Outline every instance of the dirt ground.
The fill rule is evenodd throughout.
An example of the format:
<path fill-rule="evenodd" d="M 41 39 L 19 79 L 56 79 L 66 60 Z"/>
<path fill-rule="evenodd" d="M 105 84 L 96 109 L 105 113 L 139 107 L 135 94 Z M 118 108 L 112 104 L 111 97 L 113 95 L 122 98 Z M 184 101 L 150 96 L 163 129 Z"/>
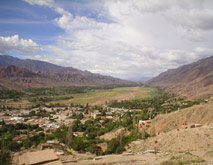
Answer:
<path fill-rule="evenodd" d="M 75 164 L 82 165 L 113 165 L 111 164 L 120 165 L 169 165 L 190 164 L 194 164 L 205 165 L 213 163 L 213 158 L 209 156 L 213 153 L 204 153 L 205 157 L 205 159 L 201 158 L 198 153 L 194 153 L 188 152 L 184 153 L 176 152 L 169 153 L 165 152 L 160 152 L 156 154 L 150 153 L 143 153 L 139 152 L 141 153 L 136 153 L 129 155 L 111 155 L 99 157 L 97 159 L 99 160 L 79 160 L 78 162 L 72 163 L 65 163 L 65 165 L 71 165 Z"/>
<path fill-rule="evenodd" d="M 204 125 L 208 125 L 211 123 L 213 123 L 213 101 L 212 101 L 208 103 L 204 103 L 200 105 L 196 105 L 192 107 L 184 109 L 174 112 L 167 114 L 163 114 L 159 115 L 154 119 L 152 121 L 152 128 L 151 126 L 150 130 L 153 130 L 153 126 L 156 132 L 167 132 L 173 130 L 181 129 L 182 125 L 184 124 L 191 123 L 195 123 Z"/>
<path fill-rule="evenodd" d="M 100 135 L 100 139 L 103 139 L 107 141 L 111 140 L 113 138 L 119 137 L 118 136 L 121 132 L 122 129 L 120 128 L 121 129 L 117 129 L 107 133 L 101 136 Z"/>
<path fill-rule="evenodd" d="M 152 150 L 155 148 L 160 151 L 167 152 L 171 151 L 174 152 L 178 152 L 197 151 L 202 150 L 209 151 L 213 151 L 213 127 L 207 126 L 202 126 L 204 127 L 195 128 L 180 130 L 176 130 L 165 133 L 161 133 L 160 135 L 146 139 L 147 140 L 141 140 L 136 142 L 132 142 L 130 145 L 131 151 L 135 152 L 139 152 L 147 150 Z"/>
<path fill-rule="evenodd" d="M 80 159 L 76 162 L 64 163 L 70 165 L 74 164 L 83 165 L 108 165 L 112 164 L 121 165 L 157 165 L 157 164 L 161 165 L 176 164 L 174 165 L 181 164 L 197 164 L 202 165 L 209 164 L 213 164 L 213 127 L 209 126 L 202 126 L 204 127 L 195 128 L 180 130 L 179 131 L 175 130 L 165 133 L 163 133 L 157 136 L 149 138 L 146 140 L 140 140 L 130 143 L 129 147 L 125 153 L 118 155 L 108 155 L 104 156 L 96 157 L 95 156 L 96 160 L 91 157 L 88 159 Z M 158 153 L 146 153 L 146 151 L 154 151 L 155 149 Z"/>

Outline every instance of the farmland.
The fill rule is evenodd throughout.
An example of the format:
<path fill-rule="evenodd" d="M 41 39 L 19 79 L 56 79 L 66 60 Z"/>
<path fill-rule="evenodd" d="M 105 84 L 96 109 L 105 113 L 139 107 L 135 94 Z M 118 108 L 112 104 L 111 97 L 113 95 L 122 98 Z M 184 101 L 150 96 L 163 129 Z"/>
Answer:
<path fill-rule="evenodd" d="M 139 87 L 129 87 L 105 88 L 73 87 L 68 87 L 46 88 L 34 88 L 21 91 L 15 91 L 0 92 L 4 94 L 4 99 L 1 99 L 0 104 L 1 106 L 16 107 L 14 108 L 23 107 L 28 107 L 33 106 L 37 104 L 66 104 L 66 105 L 71 103 L 76 104 L 102 105 L 111 102 L 115 100 L 120 101 L 125 100 L 142 99 L 151 98 L 155 96 L 159 93 L 158 89 L 154 88 L 150 88 L 138 86 Z"/>
<path fill-rule="evenodd" d="M 66 103 L 83 104 L 88 104 L 86 103 L 93 105 L 101 105 L 114 100 L 118 100 L 118 101 L 135 99 L 142 98 L 148 98 L 152 96 L 152 94 L 155 95 L 157 94 L 158 90 L 153 88 L 139 87 L 124 87 L 120 88 L 108 89 L 96 90 L 92 90 L 85 93 L 75 94 L 71 95 L 74 97 L 72 99 L 66 100 L 62 100 L 58 102 L 61 103 Z"/>

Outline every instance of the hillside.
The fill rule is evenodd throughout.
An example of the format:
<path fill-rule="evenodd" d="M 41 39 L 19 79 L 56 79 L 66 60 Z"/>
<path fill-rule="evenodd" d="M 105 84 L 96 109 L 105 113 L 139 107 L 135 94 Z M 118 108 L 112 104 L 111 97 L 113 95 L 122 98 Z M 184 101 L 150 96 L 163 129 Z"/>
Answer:
<path fill-rule="evenodd" d="M 204 127 L 181 130 L 177 131 L 177 130 L 172 131 L 158 135 L 159 136 L 152 137 L 146 140 L 142 140 L 135 142 L 134 142 L 129 146 L 131 146 L 131 150 L 135 152 L 142 152 L 148 150 L 152 150 L 156 147 L 159 151 L 170 152 L 177 152 L 198 151 L 212 151 L 213 147 L 213 142 L 212 144 L 213 136 L 212 127 L 206 126 L 202 126 Z M 155 144 L 155 142 L 156 141 L 159 143 Z"/>
<path fill-rule="evenodd" d="M 167 114 L 162 114 L 153 119 L 152 124 L 152 128 L 149 129 L 152 130 L 154 126 L 154 130 L 159 133 L 164 132 L 168 132 L 174 130 L 181 129 L 183 125 L 189 124 L 192 123 L 197 123 L 205 125 L 207 125 L 211 123 L 213 123 L 213 110 L 212 112 L 213 106 L 213 102 L 209 102 L 209 103 L 198 105 L 184 109 L 174 112 Z"/>
<path fill-rule="evenodd" d="M 213 114 L 212 110 L 213 106 L 212 98 L 211 97 L 210 102 L 177 111 L 169 114 L 165 114 L 159 115 L 154 119 L 152 121 L 152 125 L 149 130 L 155 131 L 158 134 L 145 140 L 141 140 L 135 141 L 129 144 L 128 150 L 134 153 L 139 153 L 143 152 L 147 150 L 153 150 L 155 149 L 161 153 L 166 153 L 172 157 L 165 164 L 171 163 L 176 160 L 177 154 L 185 154 L 181 156 L 187 156 L 193 155 L 202 160 L 207 162 L 212 161 L 213 142 L 213 131 L 212 133 L 213 125 Z M 195 128 L 191 127 L 192 128 L 186 128 L 182 126 L 187 125 L 193 124 L 191 123 L 202 124 L 201 126 Z M 199 160 L 190 162 L 193 164 L 199 163 Z M 181 158 L 182 161 L 187 158 Z M 187 164 L 186 162 L 182 164 Z M 172 154 L 176 154 L 175 156 Z"/>
<path fill-rule="evenodd" d="M 172 113 L 159 115 L 152 120 L 152 124 L 148 131 L 155 131 L 158 135 L 154 137 L 150 138 L 146 140 L 141 140 L 137 142 L 133 142 L 130 146 L 132 151 L 137 152 L 146 151 L 144 150 L 153 149 L 157 146 L 160 151 L 170 151 L 174 152 L 193 151 L 205 150 L 206 151 L 212 151 L 213 147 L 212 140 L 213 113 L 212 111 L 213 105 L 213 101 L 211 98 L 210 102 L 177 111 Z M 193 124 L 191 123 L 202 124 L 201 127 L 194 128 L 190 128 L 184 129 L 186 128 L 182 126 Z M 159 141 L 156 146 L 155 141 Z"/>
<path fill-rule="evenodd" d="M 46 86 L 47 84 L 51 85 L 52 83 L 49 79 L 48 81 L 48 76 L 44 74 L 38 73 L 34 71 L 31 71 L 25 68 L 22 68 L 14 66 L 6 66 L 0 65 L 0 88 L 7 89 L 16 89 L 32 87 L 39 87 Z"/>
<path fill-rule="evenodd" d="M 182 66 L 176 69 L 172 69 L 162 73 L 158 76 L 148 81 L 146 84 L 150 85 L 154 87 L 158 87 L 172 92 L 181 94 L 187 96 L 191 98 L 200 98 L 213 96 L 213 56 L 212 56 L 205 59 L 202 59 L 194 63 Z"/>
<path fill-rule="evenodd" d="M 132 85 L 136 83 L 132 83 L 134 82 L 119 79 L 108 76 L 104 76 L 99 74 L 94 74 L 90 72 L 86 71 L 82 71 L 71 67 L 64 67 L 45 62 L 41 61 L 31 60 L 22 60 L 9 56 L 0 56 L 0 87 L 8 89 L 16 89 L 34 87 L 41 87 L 64 86 L 76 85 L 83 86 L 90 86 L 113 85 Z"/>

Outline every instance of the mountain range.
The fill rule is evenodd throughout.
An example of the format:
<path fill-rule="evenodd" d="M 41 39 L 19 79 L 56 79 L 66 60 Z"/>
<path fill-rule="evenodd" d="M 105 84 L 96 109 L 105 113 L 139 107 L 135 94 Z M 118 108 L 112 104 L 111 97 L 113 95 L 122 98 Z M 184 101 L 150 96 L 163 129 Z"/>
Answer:
<path fill-rule="evenodd" d="M 206 58 L 190 64 L 184 65 L 176 69 L 171 69 L 167 71 L 162 73 L 158 76 L 146 82 L 146 84 L 151 86 L 160 88 L 170 92 L 178 93 L 186 96 L 192 98 L 204 98 L 213 96 L 213 56 Z"/>
<path fill-rule="evenodd" d="M 11 56 L 5 55 L 0 55 L 0 88 L 9 89 L 18 89 L 36 87 L 42 87 L 65 86 L 75 85 L 82 86 L 91 86 L 114 85 L 137 85 L 137 83 L 107 76 L 92 73 L 88 71 L 83 71 L 70 67 L 64 67 L 46 62 L 42 61 L 26 59 L 26 60 L 19 59 Z M 213 96 L 213 56 L 206 58 L 190 64 L 184 65 L 178 68 L 169 70 L 160 74 L 156 77 L 143 83 L 149 86 L 160 88 L 166 91 L 175 93 L 183 95 L 192 98 L 204 98 Z"/>
<path fill-rule="evenodd" d="M 34 87 L 41 87 L 64 86 L 76 85 L 83 86 L 90 86 L 113 85 L 133 85 L 137 83 L 129 81 L 119 79 L 108 76 L 104 76 L 99 74 L 95 74 L 88 71 L 83 71 L 70 67 L 64 67 L 46 62 L 42 61 L 26 59 L 26 60 L 19 59 L 11 56 L 5 55 L 0 55 L 0 88 L 9 89 L 18 89 Z"/>

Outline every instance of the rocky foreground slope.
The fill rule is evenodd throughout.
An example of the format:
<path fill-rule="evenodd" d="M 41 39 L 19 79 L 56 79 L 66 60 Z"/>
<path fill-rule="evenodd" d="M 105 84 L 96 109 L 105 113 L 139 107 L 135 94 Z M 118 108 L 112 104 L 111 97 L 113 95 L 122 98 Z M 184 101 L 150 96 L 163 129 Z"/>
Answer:
<path fill-rule="evenodd" d="M 213 98 L 211 98 L 208 103 L 205 103 L 188 108 L 168 114 L 160 115 L 153 119 L 151 129 L 155 128 L 158 133 L 154 136 L 150 137 L 145 140 L 138 140 L 131 143 L 129 145 L 124 153 L 119 155 L 110 155 L 95 157 L 95 158 L 91 156 L 86 159 L 81 159 L 73 156 L 73 160 L 75 158 L 78 164 L 105 165 L 111 164 L 128 165 L 133 165 L 137 164 L 144 165 L 173 165 L 184 164 L 205 165 L 213 163 Z M 182 126 L 188 124 L 200 124 L 199 127 L 191 128 L 183 128 Z M 155 149 L 158 153 L 152 153 Z M 75 164 L 74 162 L 69 164 Z"/>

